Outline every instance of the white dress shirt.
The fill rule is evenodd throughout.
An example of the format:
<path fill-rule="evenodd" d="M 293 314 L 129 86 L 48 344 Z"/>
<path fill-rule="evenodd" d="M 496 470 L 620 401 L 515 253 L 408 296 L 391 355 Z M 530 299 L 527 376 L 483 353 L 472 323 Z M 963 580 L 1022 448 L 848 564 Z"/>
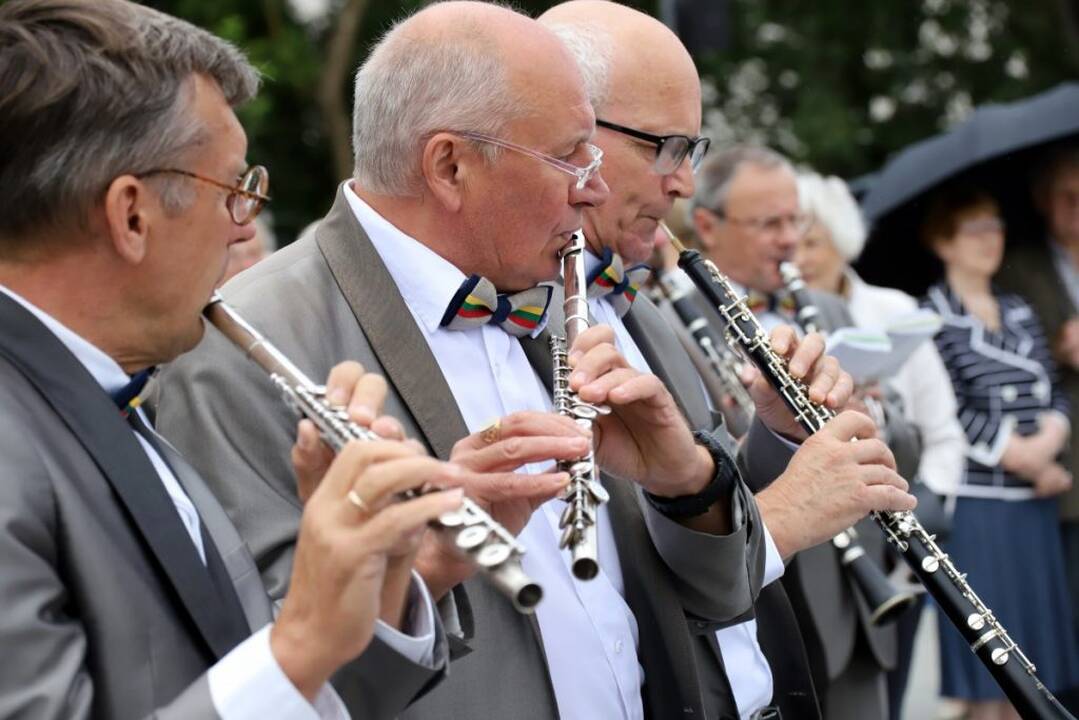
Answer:
<path fill-rule="evenodd" d="M 742 719 L 746 720 L 757 710 L 769 704 L 773 694 L 773 679 L 769 664 L 759 645 L 756 619 L 749 620 L 717 631 L 717 638 L 732 691 Z M 589 299 L 589 308 L 597 323 L 609 325 L 614 331 L 617 346 L 631 366 L 643 373 L 652 373 L 647 362 L 613 306 L 606 297 Z M 772 538 L 761 520 L 766 546 L 766 561 L 762 587 L 781 577 L 784 571 L 784 565 Z M 587 273 L 592 271 L 601 260 L 588 251 L 585 256 Z"/>
<path fill-rule="evenodd" d="M 349 714 L 333 688 L 327 684 L 321 688 L 312 706 L 284 674 L 272 653 L 270 643 L 271 622 L 236 647 L 206 672 L 213 704 L 222 720 L 257 720 L 268 717 L 302 720 L 348 718 Z M 111 357 L 42 310 L 1 284 L 0 290 L 31 312 L 53 333 L 84 366 L 106 392 L 113 393 L 124 387 L 131 379 Z M 434 638 L 433 603 L 422 581 L 416 576 L 411 590 L 409 619 L 413 633 L 412 638 L 378 621 L 375 632 L 382 640 L 417 664 L 432 666 Z M 198 512 L 168 465 L 146 438 L 132 430 L 158 474 L 204 564 L 206 560 Z M 149 428 L 149 423 L 141 408 L 136 410 Z"/>
<path fill-rule="evenodd" d="M 923 445 L 917 475 L 934 492 L 941 495 L 954 495 L 960 484 L 966 464 L 967 440 L 957 417 L 957 404 L 951 379 L 933 342 L 927 340 L 913 352 L 908 360 L 887 383 L 901 396 L 905 417 L 919 429 Z M 897 290 L 867 285 L 853 270 L 847 270 L 846 277 L 848 291 L 846 301 L 856 326 L 881 329 L 898 317 L 917 310 L 919 305 L 913 298 Z"/>
<path fill-rule="evenodd" d="M 641 690 L 645 675 L 638 659 L 638 622 L 625 599 L 621 570 L 607 506 L 601 506 L 598 518 L 599 576 L 583 583 L 572 576 L 569 553 L 558 549 L 558 521 L 565 503 L 551 499 L 534 513 L 519 536 L 530 552 L 522 558 L 525 571 L 544 585 L 545 596 L 536 613 L 560 717 L 564 720 L 642 719 L 644 715 Z M 521 410 L 551 410 L 551 398 L 529 362 L 518 340 L 491 324 L 466 330 L 448 330 L 439 326 L 449 302 L 466 277 L 459 269 L 379 216 L 345 184 L 345 195 L 353 212 L 385 264 L 439 366 L 470 432 L 476 432 L 493 420 Z M 524 472 L 548 471 L 550 465 L 525 465 Z"/>

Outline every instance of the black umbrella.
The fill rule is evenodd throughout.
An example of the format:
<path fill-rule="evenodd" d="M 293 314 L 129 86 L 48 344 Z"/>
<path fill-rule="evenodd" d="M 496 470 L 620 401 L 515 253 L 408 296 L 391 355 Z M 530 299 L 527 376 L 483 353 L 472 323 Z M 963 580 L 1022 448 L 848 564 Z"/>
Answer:
<path fill-rule="evenodd" d="M 1064 83 L 1042 94 L 1007 104 L 992 104 L 979 107 L 970 117 L 947 132 L 912 145 L 893 157 L 874 178 L 861 204 L 872 231 L 858 269 L 869 282 L 901 288 L 920 295 L 940 272 L 934 258 L 916 241 L 927 200 L 935 190 L 952 180 L 965 180 L 992 193 L 1000 202 L 1009 230 L 1009 242 L 1023 242 L 1044 232 L 1031 203 L 1030 182 L 1032 165 L 1050 144 L 1079 137 L 1079 83 Z"/>

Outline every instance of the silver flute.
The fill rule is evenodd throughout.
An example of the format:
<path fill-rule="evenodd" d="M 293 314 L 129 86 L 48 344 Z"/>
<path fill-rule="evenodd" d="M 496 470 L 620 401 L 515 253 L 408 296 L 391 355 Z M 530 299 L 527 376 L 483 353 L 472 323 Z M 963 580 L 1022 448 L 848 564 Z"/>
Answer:
<path fill-rule="evenodd" d="M 272 344 L 225 303 L 216 292 L 202 312 L 206 318 L 268 374 L 292 409 L 315 424 L 323 440 L 337 453 L 351 440 L 369 441 L 382 439 L 372 431 L 350 420 L 347 409 L 328 403 L 324 386 L 315 384 Z M 443 514 L 433 525 L 437 530 L 453 534 L 454 547 L 474 562 L 496 587 L 509 597 L 518 612 L 531 613 L 543 597 L 542 587 L 528 577 L 520 564 L 525 549 L 512 534 L 473 501 L 465 497 L 459 509 Z M 420 495 L 417 490 L 402 493 L 402 499 L 410 499 Z"/>
<path fill-rule="evenodd" d="M 854 582 L 870 609 L 870 621 L 875 625 L 884 625 L 895 621 L 917 600 L 913 592 L 895 586 L 881 567 L 868 555 L 858 539 L 858 532 L 852 527 L 836 535 L 832 541 L 842 566 Z M 786 261 L 779 263 L 779 272 L 794 301 L 796 313 L 796 322 L 807 332 L 825 333 L 818 320 L 819 311 L 813 302 L 799 269 L 793 262 Z M 866 398 L 866 404 L 876 425 L 884 432 L 886 419 L 881 405 L 872 398 Z"/>
<path fill-rule="evenodd" d="M 1075 720 L 1074 716 L 1063 707 L 1037 675 L 1035 666 L 1010 636 L 992 611 L 980 598 L 960 571 L 911 512 L 880 511 L 871 513 L 888 541 L 907 563 L 937 604 L 941 612 L 953 624 L 1023 718 L 1029 720 Z M 680 253 L 679 265 L 720 313 L 742 350 L 770 382 L 804 428 L 812 434 L 835 416 L 831 410 L 810 400 L 805 386 L 788 373 L 785 360 L 774 352 L 764 331 L 746 303 L 714 264 L 673 240 Z"/>
<path fill-rule="evenodd" d="M 588 311 L 584 263 L 584 234 L 577 232 L 562 253 L 564 296 L 564 337 L 551 334 L 550 347 L 553 363 L 553 407 L 558 414 L 573 419 L 582 429 L 591 430 L 594 419 L 610 412 L 609 408 L 585 403 L 569 387 L 570 367 L 568 361 L 568 352 L 581 332 L 588 328 Z M 572 556 L 572 570 L 575 577 L 582 580 L 592 579 L 599 573 L 597 523 L 599 507 L 610 498 L 600 482 L 592 447 L 585 456 L 577 460 L 558 461 L 558 470 L 569 474 L 571 481 L 561 495 L 567 505 L 560 519 L 561 534 L 560 547 L 570 549 Z"/>

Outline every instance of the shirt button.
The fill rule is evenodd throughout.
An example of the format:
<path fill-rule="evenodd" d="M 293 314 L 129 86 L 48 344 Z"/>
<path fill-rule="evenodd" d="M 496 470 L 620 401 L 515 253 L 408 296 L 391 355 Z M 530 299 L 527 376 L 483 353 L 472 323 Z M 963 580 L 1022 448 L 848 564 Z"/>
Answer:
<path fill-rule="evenodd" d="M 621 654 L 624 648 L 624 642 L 620 639 L 615 641 L 614 645 L 614 649 L 616 654 Z"/>
<path fill-rule="evenodd" d="M 1006 385 L 1001 388 L 1001 397 L 1004 402 L 1011 403 L 1015 402 L 1018 396 L 1018 392 L 1015 386 L 1011 385 Z"/>

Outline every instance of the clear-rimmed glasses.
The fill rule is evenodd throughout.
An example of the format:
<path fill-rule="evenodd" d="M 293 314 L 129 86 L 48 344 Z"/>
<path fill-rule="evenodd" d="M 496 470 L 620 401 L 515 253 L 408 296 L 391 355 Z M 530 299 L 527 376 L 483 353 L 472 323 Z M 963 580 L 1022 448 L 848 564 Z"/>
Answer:
<path fill-rule="evenodd" d="M 545 163 L 561 171 L 576 177 L 576 189 L 581 190 L 598 172 L 602 163 L 603 151 L 595 145 L 586 143 L 584 146 L 592 158 L 588 165 L 581 167 L 529 148 L 501 139 L 470 131 L 451 131 L 455 134 L 468 139 L 489 144 L 526 155 Z"/>
<path fill-rule="evenodd" d="M 780 234 L 785 226 L 789 225 L 798 237 L 803 236 L 810 228 L 814 219 L 812 215 L 804 213 L 798 213 L 784 214 L 764 217 L 736 218 L 729 216 L 722 210 L 713 210 L 714 214 L 724 221 L 747 228 L 752 234 L 774 236 Z"/>
<path fill-rule="evenodd" d="M 664 175 L 676 172 L 686 157 L 690 157 L 691 168 L 695 172 L 700 166 L 710 145 L 710 139 L 706 137 L 691 138 L 684 135 L 672 135 L 660 136 L 606 121 L 597 119 L 596 125 L 657 146 L 653 169 L 657 174 Z"/>
<path fill-rule="evenodd" d="M 234 222 L 238 225 L 245 225 L 251 222 L 271 199 L 267 194 L 269 184 L 268 171 L 265 167 L 257 165 L 251 167 L 239 176 L 236 185 L 231 185 L 185 170 L 173 168 L 154 169 L 140 173 L 136 176 L 140 178 L 156 174 L 178 174 L 205 182 L 230 192 L 226 199 L 226 205 Z"/>

